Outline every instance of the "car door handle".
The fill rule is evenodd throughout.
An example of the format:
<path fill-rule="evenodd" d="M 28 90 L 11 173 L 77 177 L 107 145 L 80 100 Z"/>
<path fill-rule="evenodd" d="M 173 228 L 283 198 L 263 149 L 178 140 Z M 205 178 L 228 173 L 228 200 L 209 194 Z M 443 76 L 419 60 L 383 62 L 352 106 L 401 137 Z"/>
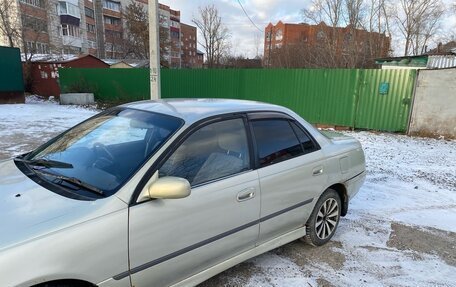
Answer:
<path fill-rule="evenodd" d="M 256 189 L 254 188 L 249 188 L 242 191 L 237 194 L 237 201 L 240 202 L 248 200 L 254 198 L 256 194 Z"/>
<path fill-rule="evenodd" d="M 319 166 L 321 167 L 318 167 L 314 168 L 312 174 L 314 175 L 312 176 L 316 176 L 319 175 L 323 173 L 323 167 Z"/>

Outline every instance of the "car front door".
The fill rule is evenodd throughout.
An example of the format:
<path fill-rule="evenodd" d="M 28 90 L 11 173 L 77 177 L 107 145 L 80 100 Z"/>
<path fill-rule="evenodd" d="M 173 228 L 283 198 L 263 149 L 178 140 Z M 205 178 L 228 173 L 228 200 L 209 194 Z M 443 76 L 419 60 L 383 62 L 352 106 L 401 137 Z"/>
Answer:
<path fill-rule="evenodd" d="M 192 187 L 190 196 L 182 199 L 154 199 L 134 205 L 130 208 L 129 223 L 130 271 L 132 285 L 136 287 L 167 286 L 176 283 L 220 262 L 254 247 L 259 234 L 260 195 L 258 173 L 251 168 L 251 164 L 248 140 L 245 126 L 247 122 L 245 118 L 237 117 L 208 123 L 190 134 L 178 147 L 159 167 L 155 177 L 175 176 L 187 179 Z"/>
<path fill-rule="evenodd" d="M 326 177 L 323 156 L 319 147 L 299 123 L 286 115 L 278 114 L 265 115 L 261 113 L 255 113 L 249 116 L 257 150 L 257 165 L 260 178 L 261 192 L 261 218 L 259 244 L 303 226 L 311 211 L 312 203 L 325 187 Z"/>

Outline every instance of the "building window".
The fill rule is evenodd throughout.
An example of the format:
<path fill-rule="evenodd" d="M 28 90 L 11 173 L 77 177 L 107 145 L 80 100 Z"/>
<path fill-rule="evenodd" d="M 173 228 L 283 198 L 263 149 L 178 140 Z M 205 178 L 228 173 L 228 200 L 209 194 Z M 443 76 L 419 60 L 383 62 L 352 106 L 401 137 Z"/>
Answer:
<path fill-rule="evenodd" d="M 175 31 L 171 31 L 171 38 L 175 39 L 179 39 L 179 32 Z"/>
<path fill-rule="evenodd" d="M 347 46 L 352 42 L 352 38 L 353 38 L 351 33 L 346 33 L 344 36 L 344 45 Z"/>
<path fill-rule="evenodd" d="M 118 25 L 122 24 L 121 23 L 121 19 L 119 18 L 112 17 L 108 16 L 104 16 L 104 20 L 105 24 Z"/>
<path fill-rule="evenodd" d="M 177 28 L 181 27 L 180 26 L 180 23 L 174 20 L 171 21 L 171 26 Z"/>
<path fill-rule="evenodd" d="M 161 26 L 165 27 L 169 27 L 168 21 L 168 17 L 165 15 L 160 14 L 160 18 L 159 21 Z"/>
<path fill-rule="evenodd" d="M 103 0 L 103 8 L 115 11 L 120 12 L 120 2 L 113 1 L 109 0 Z"/>
<path fill-rule="evenodd" d="M 20 2 L 28 4 L 34 6 L 42 8 L 44 8 L 44 1 L 42 0 L 20 0 Z"/>
<path fill-rule="evenodd" d="M 64 36 L 79 37 L 80 35 L 80 30 L 78 26 L 71 25 L 67 24 L 62 24 L 62 35 Z"/>
<path fill-rule="evenodd" d="M 326 36 L 324 32 L 322 31 L 318 31 L 317 34 L 317 40 L 319 41 L 324 40 L 324 39 Z"/>
<path fill-rule="evenodd" d="M 77 18 L 80 18 L 80 12 L 79 7 L 73 4 L 62 1 L 59 1 L 59 15 L 69 15 L 73 16 Z"/>
<path fill-rule="evenodd" d="M 87 43 L 88 43 L 88 47 L 94 49 L 98 48 L 97 47 L 96 42 L 88 40 Z"/>
<path fill-rule="evenodd" d="M 21 16 L 23 26 L 36 32 L 47 32 L 47 21 L 42 19 L 37 18 L 23 14 Z"/>
<path fill-rule="evenodd" d="M 94 33 L 95 33 L 95 25 L 91 24 L 87 24 L 87 32 Z"/>
<path fill-rule="evenodd" d="M 44 43 L 37 42 L 33 42 L 27 41 L 26 44 L 28 53 L 47 54 L 49 54 L 49 45 Z"/>
<path fill-rule="evenodd" d="M 118 31 L 115 31 L 106 29 L 105 32 L 106 38 L 113 39 L 121 39 L 122 37 L 122 33 Z"/>
<path fill-rule="evenodd" d="M 275 34 L 275 40 L 277 41 L 281 41 L 283 38 L 283 33 L 281 29 L 278 29 Z"/>
<path fill-rule="evenodd" d="M 117 52 L 121 53 L 122 51 L 122 47 L 123 46 L 112 43 L 107 42 L 106 44 L 105 42 L 105 50 L 108 52 Z"/>
<path fill-rule="evenodd" d="M 93 9 L 86 7 L 85 8 L 85 15 L 90 18 L 95 18 L 94 11 Z"/>

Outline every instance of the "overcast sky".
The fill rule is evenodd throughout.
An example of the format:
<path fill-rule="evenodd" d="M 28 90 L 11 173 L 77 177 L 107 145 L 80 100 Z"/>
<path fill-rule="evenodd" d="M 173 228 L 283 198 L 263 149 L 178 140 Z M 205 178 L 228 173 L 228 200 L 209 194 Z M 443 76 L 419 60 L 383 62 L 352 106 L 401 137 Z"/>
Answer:
<path fill-rule="evenodd" d="M 232 54 L 253 57 L 258 53 L 263 54 L 264 29 L 269 22 L 276 23 L 280 20 L 291 23 L 298 23 L 302 22 L 301 10 L 310 6 L 310 0 L 241 0 L 246 11 L 254 22 L 261 30 L 261 32 L 255 27 L 250 22 L 242 10 L 237 0 L 222 0 L 216 1 L 212 0 L 160 0 L 160 3 L 171 6 L 174 9 L 181 11 L 181 21 L 192 25 L 191 20 L 198 15 L 198 7 L 202 7 L 213 3 L 218 9 L 223 22 L 231 32 Z M 447 16 L 444 22 L 445 30 L 454 33 L 456 26 L 456 15 L 453 13 Z M 397 47 L 396 54 L 400 54 L 400 43 L 393 42 L 393 46 Z M 454 0 L 443 0 L 448 3 Z M 446 36 L 450 33 L 444 33 Z"/>

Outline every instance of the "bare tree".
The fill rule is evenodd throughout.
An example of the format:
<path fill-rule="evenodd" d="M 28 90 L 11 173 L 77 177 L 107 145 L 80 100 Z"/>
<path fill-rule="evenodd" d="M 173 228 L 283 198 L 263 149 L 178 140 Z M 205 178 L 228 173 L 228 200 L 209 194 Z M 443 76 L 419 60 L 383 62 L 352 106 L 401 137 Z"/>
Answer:
<path fill-rule="evenodd" d="M 394 17 L 395 22 L 399 31 L 403 37 L 405 42 L 404 55 L 416 55 L 422 52 L 427 45 L 429 40 L 440 26 L 443 14 L 444 14 L 444 7 L 441 0 L 399 0 L 399 3 L 392 8 L 394 12 L 395 10 Z"/>
<path fill-rule="evenodd" d="M 148 13 L 144 7 L 144 6 L 135 1 L 131 1 L 131 2 L 125 9 L 123 15 L 126 26 L 128 32 L 126 34 L 125 32 L 127 45 L 126 46 L 126 54 L 133 54 L 135 58 L 143 59 L 147 59 L 149 56 L 149 36 Z"/>
<path fill-rule="evenodd" d="M 131 55 L 136 58 L 143 59 L 149 59 L 149 30 L 148 13 L 144 6 L 133 0 L 132 0 L 130 4 L 126 7 L 123 15 L 127 30 L 125 34 L 126 35 L 125 52 L 126 55 Z M 169 66 L 169 57 L 168 57 L 172 44 L 170 40 L 169 30 L 161 25 L 159 28 L 160 54 L 160 61 L 162 66 Z"/>
<path fill-rule="evenodd" d="M 273 55 L 277 57 L 276 63 L 294 67 L 301 64 L 305 67 L 325 67 L 329 68 L 342 67 L 373 67 L 374 59 L 385 55 L 389 48 L 389 40 L 385 35 L 389 25 L 389 16 L 386 12 L 384 3 L 389 0 L 312 0 L 310 6 L 302 11 L 302 15 L 305 22 L 316 25 L 316 39 L 305 39 L 301 42 L 278 50 Z"/>
<path fill-rule="evenodd" d="M 223 58 L 229 49 L 229 41 L 230 34 L 227 28 L 223 25 L 222 20 L 217 9 L 214 5 L 210 5 L 199 8 L 199 17 L 192 20 L 193 23 L 197 26 L 204 41 L 205 42 L 198 42 L 202 45 L 206 52 L 207 62 L 208 67 L 211 68 L 219 66 Z"/>
<path fill-rule="evenodd" d="M 358 28 L 362 26 L 363 15 L 364 5 L 364 1 L 362 0 L 345 0 L 345 7 L 346 11 L 345 16 L 345 22 L 346 22 L 351 26 L 355 28 Z"/>
<path fill-rule="evenodd" d="M 54 28 L 48 26 L 48 20 L 41 18 L 32 16 L 34 8 L 28 5 L 24 5 L 19 11 L 21 19 L 20 38 L 21 50 L 24 57 L 23 59 L 25 90 L 30 91 L 33 79 L 32 76 L 32 60 L 35 54 L 44 52 L 48 53 L 52 49 L 48 41 L 50 32 L 49 28 Z M 51 5 L 50 1 L 41 1 L 42 8 L 43 8 L 47 11 L 51 11 L 51 9 L 57 9 Z M 47 45 L 48 48 L 38 47 L 43 44 Z"/>
<path fill-rule="evenodd" d="M 262 43 L 262 39 L 260 33 L 256 32 L 254 32 L 254 48 L 255 56 L 256 58 L 260 57 L 260 47 Z"/>
<path fill-rule="evenodd" d="M 19 39 L 21 34 L 17 10 L 18 9 L 16 1 L 6 0 L 0 0 L 0 30 L 1 34 L 5 36 L 8 40 L 8 44 L 10 47 L 14 47 Z"/>
<path fill-rule="evenodd" d="M 328 26 L 337 27 L 341 24 L 343 7 L 343 0 L 312 0 L 310 8 L 302 10 L 304 20 L 312 22 L 316 24 L 324 22 L 330 25 Z"/>

